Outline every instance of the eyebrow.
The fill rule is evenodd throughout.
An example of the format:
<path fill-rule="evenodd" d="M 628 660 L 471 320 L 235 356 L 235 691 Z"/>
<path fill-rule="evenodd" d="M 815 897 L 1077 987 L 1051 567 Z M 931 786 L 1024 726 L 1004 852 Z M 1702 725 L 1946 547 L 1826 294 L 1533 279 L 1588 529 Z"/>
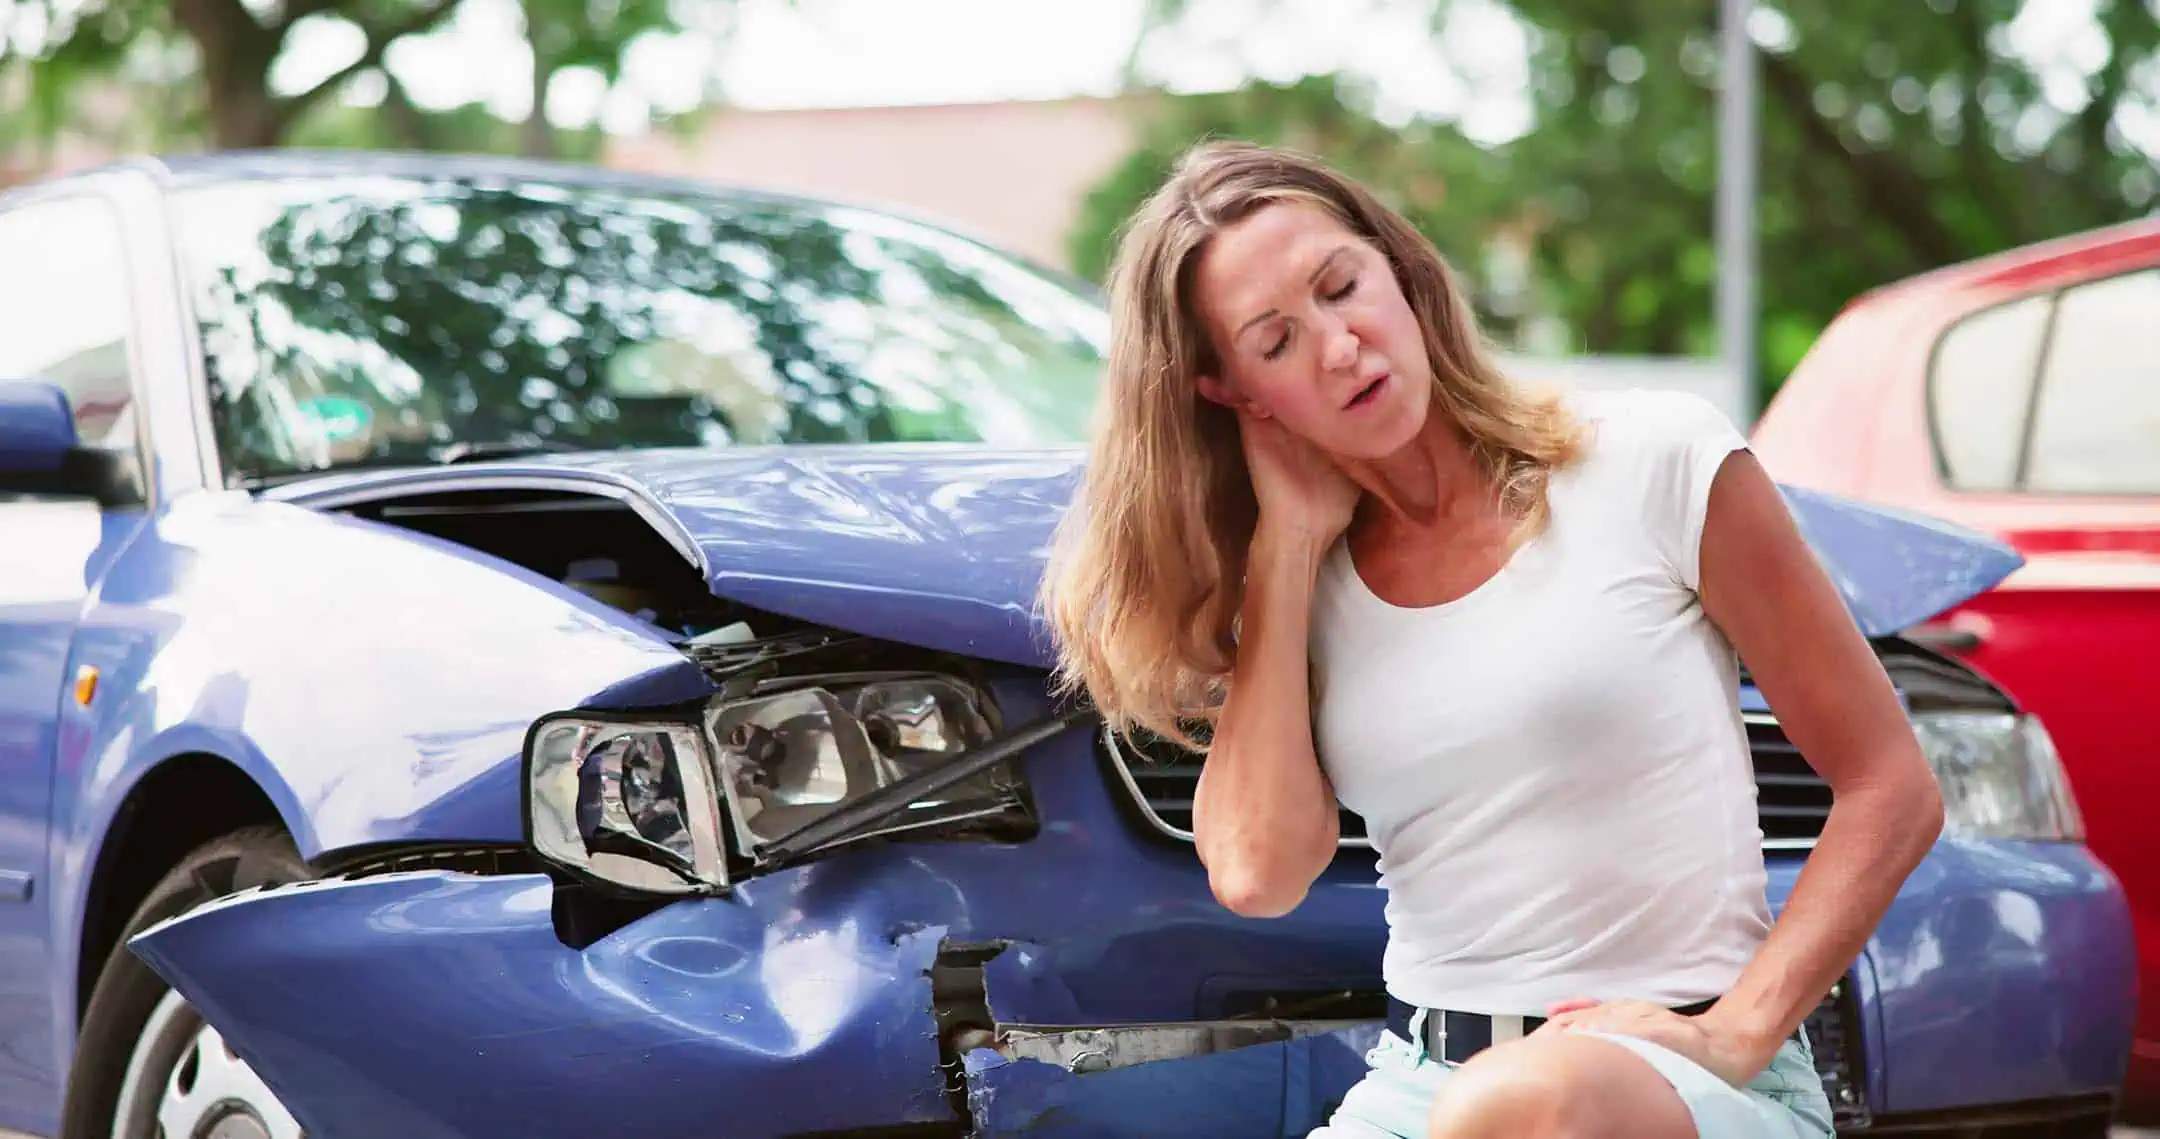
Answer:
<path fill-rule="evenodd" d="M 1327 254 L 1309 276 L 1307 282 L 1310 286 L 1321 277 L 1337 259 L 1350 250 L 1350 246 L 1346 244 L 1337 247 Z M 1279 311 L 1271 307 L 1247 321 L 1234 334 L 1233 339 L 1240 338 L 1255 325 L 1279 315 Z"/>

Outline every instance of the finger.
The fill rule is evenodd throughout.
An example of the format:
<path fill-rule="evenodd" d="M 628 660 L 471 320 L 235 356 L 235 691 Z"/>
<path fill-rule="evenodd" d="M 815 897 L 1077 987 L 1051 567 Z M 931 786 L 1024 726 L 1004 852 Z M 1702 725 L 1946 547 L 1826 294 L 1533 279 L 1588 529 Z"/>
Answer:
<path fill-rule="evenodd" d="M 1557 1033 L 1575 1025 L 1579 1025 L 1596 1013 L 1594 1007 L 1575 1009 L 1546 1018 L 1542 1024 L 1529 1035 L 1534 1035 L 1550 1030 Z"/>
<path fill-rule="evenodd" d="M 1547 1018 L 1597 1006 L 1603 1002 L 1593 998 L 1570 998 L 1548 1005 Z"/>

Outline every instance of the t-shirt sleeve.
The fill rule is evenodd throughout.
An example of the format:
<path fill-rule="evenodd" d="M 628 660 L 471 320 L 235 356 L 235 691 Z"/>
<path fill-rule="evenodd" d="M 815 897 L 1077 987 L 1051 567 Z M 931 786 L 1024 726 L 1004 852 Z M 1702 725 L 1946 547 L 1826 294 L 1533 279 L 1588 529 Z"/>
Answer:
<path fill-rule="evenodd" d="M 1640 466 L 1645 519 L 1651 537 L 1675 580 L 1690 589 L 1699 589 L 1699 555 L 1710 493 L 1716 474 L 1729 454 L 1747 447 L 1747 441 L 1723 412 L 1701 396 L 1677 391 L 1638 392 L 1639 436 L 1644 449 Z"/>

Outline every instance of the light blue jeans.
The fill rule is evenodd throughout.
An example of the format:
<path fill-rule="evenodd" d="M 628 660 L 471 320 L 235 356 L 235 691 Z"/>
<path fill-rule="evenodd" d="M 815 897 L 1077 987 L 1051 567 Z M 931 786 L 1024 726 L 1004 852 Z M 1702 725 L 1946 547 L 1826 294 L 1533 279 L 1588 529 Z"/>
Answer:
<path fill-rule="evenodd" d="M 1585 1032 L 1621 1044 L 1644 1058 L 1676 1089 L 1693 1118 L 1699 1139 L 1834 1139 L 1832 1110 L 1804 1036 L 1786 1042 L 1766 1070 L 1744 1088 L 1738 1088 L 1679 1054 L 1648 1041 L 1601 1032 Z M 1385 1031 L 1366 1057 L 1370 1071 L 1349 1091 L 1326 1125 L 1309 1133 L 1308 1139 L 1425 1139 L 1429 1109 L 1455 1067 L 1431 1057 L 1421 1047 Z"/>

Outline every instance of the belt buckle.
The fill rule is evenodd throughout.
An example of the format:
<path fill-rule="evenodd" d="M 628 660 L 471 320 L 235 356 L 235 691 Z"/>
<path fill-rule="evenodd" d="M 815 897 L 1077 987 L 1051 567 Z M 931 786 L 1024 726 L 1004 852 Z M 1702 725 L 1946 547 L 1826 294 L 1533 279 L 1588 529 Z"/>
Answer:
<path fill-rule="evenodd" d="M 1425 1019 L 1419 1035 L 1423 1037 L 1428 1058 L 1448 1063 L 1448 1038 L 1446 1014 L 1442 1009 L 1422 1008 L 1417 1014 Z"/>

